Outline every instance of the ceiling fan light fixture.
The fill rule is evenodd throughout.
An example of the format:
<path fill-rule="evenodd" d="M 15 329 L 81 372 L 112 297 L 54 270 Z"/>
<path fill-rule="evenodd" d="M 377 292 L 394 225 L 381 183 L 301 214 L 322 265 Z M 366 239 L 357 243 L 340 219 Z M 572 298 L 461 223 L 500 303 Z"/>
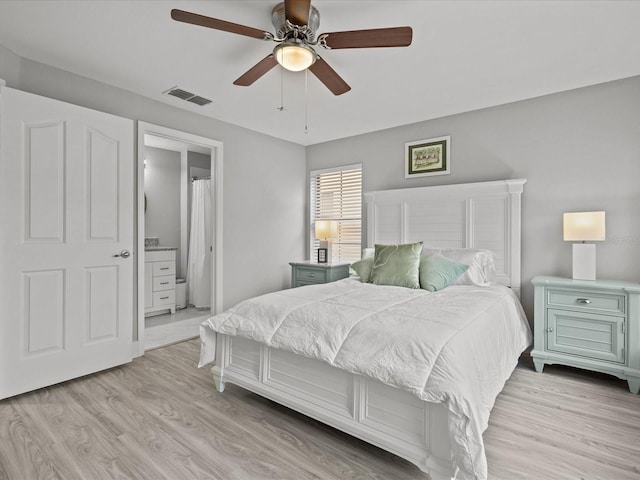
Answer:
<path fill-rule="evenodd" d="M 273 52 L 274 56 L 279 64 L 286 69 L 292 71 L 302 71 L 310 67 L 316 60 L 316 53 L 312 48 L 299 40 L 295 39 L 290 39 L 276 46 Z"/>
<path fill-rule="evenodd" d="M 408 47 L 412 41 L 412 28 L 408 26 L 330 32 L 326 32 L 320 35 L 316 34 L 320 19 L 319 11 L 310 4 L 310 0 L 283 0 L 272 9 L 272 23 L 276 31 L 275 35 L 266 31 L 227 21 L 177 9 L 171 10 L 171 18 L 177 21 L 262 40 L 278 42 L 273 52 L 265 57 L 234 81 L 234 85 L 249 86 L 279 64 L 290 71 L 304 71 L 308 69 L 336 96 L 347 92 L 351 89 L 335 70 L 329 66 L 325 60 L 317 55 L 313 47 L 317 45 L 328 50 L 388 47 Z"/>

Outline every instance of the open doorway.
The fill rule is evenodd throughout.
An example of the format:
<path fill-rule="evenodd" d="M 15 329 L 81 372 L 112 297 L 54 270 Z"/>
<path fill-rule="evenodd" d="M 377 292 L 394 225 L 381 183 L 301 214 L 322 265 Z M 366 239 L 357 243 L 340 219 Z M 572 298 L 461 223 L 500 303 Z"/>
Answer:
<path fill-rule="evenodd" d="M 218 141 L 143 122 L 138 122 L 138 265 L 138 349 L 140 354 L 147 350 L 197 336 L 200 323 L 209 316 L 221 310 L 222 286 L 222 144 Z"/>

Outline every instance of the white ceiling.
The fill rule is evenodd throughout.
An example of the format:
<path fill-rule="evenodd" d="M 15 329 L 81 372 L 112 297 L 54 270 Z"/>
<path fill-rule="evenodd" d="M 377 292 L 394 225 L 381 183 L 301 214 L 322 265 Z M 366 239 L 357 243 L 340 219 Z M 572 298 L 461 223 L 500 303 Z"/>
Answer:
<path fill-rule="evenodd" d="M 409 25 L 413 28 L 413 43 L 409 48 L 328 50 L 318 47 L 318 52 L 351 86 L 353 90 L 336 98 L 310 73 L 305 96 L 305 73 L 283 72 L 277 67 L 249 87 L 234 86 L 232 82 L 271 51 L 275 43 L 172 21 L 169 10 L 177 8 L 273 32 L 271 10 L 278 0 L 239 1 L 145 0 L 114 1 L 92 0 L 0 0 L 0 43 L 20 56 L 110 84 L 168 104 L 303 145 L 312 144 L 627 77 L 640 75 L 640 1 L 373 1 L 317 0 L 312 3 L 320 11 L 319 33 L 325 32 Z M 207 106 L 199 107 L 161 93 L 176 85 L 215 101 Z"/>

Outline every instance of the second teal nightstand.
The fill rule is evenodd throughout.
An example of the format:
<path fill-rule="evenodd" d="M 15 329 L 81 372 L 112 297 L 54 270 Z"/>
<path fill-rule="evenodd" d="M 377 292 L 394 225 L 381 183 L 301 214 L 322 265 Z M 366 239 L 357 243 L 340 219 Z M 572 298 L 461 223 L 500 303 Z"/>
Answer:
<path fill-rule="evenodd" d="M 542 372 L 545 364 L 562 364 L 609 374 L 627 380 L 631 392 L 637 394 L 640 390 L 640 283 L 604 280 L 586 281 L 544 276 L 538 276 L 531 281 L 535 285 L 534 330 L 534 349 L 530 352 L 537 372 Z"/>

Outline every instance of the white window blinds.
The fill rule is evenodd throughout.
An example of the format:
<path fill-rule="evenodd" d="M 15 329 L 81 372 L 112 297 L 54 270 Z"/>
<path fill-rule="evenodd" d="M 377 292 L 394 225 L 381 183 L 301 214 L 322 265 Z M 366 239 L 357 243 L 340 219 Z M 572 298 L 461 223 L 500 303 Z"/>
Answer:
<path fill-rule="evenodd" d="M 320 241 L 315 239 L 314 225 L 316 220 L 332 220 L 336 222 L 337 228 L 337 237 L 332 240 L 331 256 L 329 262 L 352 262 L 360 259 L 361 255 L 362 182 L 362 170 L 361 165 L 352 165 L 329 170 L 312 171 L 310 176 L 311 186 L 310 237 L 311 257 L 315 258 Z"/>

